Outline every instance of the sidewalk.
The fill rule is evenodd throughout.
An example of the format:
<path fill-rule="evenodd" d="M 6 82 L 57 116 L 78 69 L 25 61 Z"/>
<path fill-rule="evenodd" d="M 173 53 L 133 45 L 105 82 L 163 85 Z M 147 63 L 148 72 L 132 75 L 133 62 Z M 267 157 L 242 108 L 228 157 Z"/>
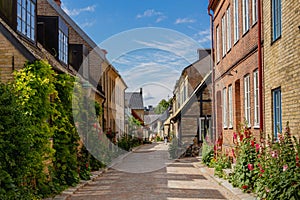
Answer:
<path fill-rule="evenodd" d="M 237 197 L 242 200 L 256 200 L 257 198 L 254 194 L 244 193 L 241 189 L 233 187 L 227 180 L 222 179 L 215 176 L 214 175 L 214 169 L 208 167 L 201 163 L 201 161 L 200 157 L 198 157 L 199 163 L 195 164 L 194 163 L 195 167 L 199 168 L 201 172 L 209 176 L 214 180 L 224 187 L 232 193 Z"/>

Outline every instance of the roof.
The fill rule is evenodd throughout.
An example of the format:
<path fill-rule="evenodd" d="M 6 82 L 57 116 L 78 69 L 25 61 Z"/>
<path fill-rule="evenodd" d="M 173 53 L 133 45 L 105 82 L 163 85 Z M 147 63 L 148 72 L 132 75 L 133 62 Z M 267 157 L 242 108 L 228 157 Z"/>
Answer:
<path fill-rule="evenodd" d="M 138 92 L 126 92 L 125 95 L 125 107 L 130 107 L 128 108 L 135 109 L 144 110 L 143 100 L 142 93 Z"/>
<path fill-rule="evenodd" d="M 144 121 L 146 125 L 150 125 L 151 124 L 161 117 L 161 115 L 159 114 L 153 114 L 151 115 L 144 115 Z"/>

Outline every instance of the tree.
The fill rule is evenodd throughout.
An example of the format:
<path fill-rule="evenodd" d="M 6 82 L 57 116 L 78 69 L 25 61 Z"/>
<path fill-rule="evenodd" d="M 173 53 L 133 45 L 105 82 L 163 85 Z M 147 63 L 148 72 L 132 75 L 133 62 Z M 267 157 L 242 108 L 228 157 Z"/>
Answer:
<path fill-rule="evenodd" d="M 167 110 L 171 103 L 171 99 L 167 101 L 168 100 L 162 99 L 154 110 L 155 113 L 157 114 L 161 114 Z"/>

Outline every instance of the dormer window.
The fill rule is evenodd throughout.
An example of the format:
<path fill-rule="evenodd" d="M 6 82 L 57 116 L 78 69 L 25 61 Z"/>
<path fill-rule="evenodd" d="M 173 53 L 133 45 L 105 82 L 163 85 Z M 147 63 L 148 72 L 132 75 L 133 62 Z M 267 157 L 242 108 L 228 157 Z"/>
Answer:
<path fill-rule="evenodd" d="M 35 33 L 36 13 L 36 0 L 17 0 L 17 30 L 29 39 L 34 41 L 35 39 Z"/>
<path fill-rule="evenodd" d="M 40 43 L 58 60 L 64 65 L 67 66 L 68 64 L 68 27 L 63 20 L 63 19 L 58 16 L 38 16 L 38 33 L 37 38 L 39 43 Z"/>
<path fill-rule="evenodd" d="M 60 28 L 59 31 L 59 55 L 58 53 L 59 57 L 59 60 L 67 64 L 68 62 L 68 37 Z"/>

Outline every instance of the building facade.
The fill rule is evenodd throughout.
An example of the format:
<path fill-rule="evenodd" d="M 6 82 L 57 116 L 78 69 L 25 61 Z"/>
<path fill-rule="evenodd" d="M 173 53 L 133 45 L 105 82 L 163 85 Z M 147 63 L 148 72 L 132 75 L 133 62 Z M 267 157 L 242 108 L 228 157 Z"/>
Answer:
<path fill-rule="evenodd" d="M 241 125 L 246 125 L 253 132 L 255 136 L 259 136 L 261 127 L 261 122 L 260 115 L 263 104 L 261 104 L 259 95 L 263 95 L 263 91 L 259 89 L 260 76 L 259 75 L 259 68 L 263 67 L 259 63 L 261 48 L 259 44 L 263 42 L 258 40 L 259 30 L 259 26 L 258 3 L 262 1 L 254 0 L 227 0 L 223 1 L 213 0 L 209 0 L 209 10 L 213 12 L 212 16 L 214 63 L 213 73 L 214 95 L 214 111 L 216 114 L 215 124 L 217 137 L 223 137 L 223 147 L 227 149 L 231 148 L 233 144 L 232 139 L 233 133 L 239 130 Z"/>
<path fill-rule="evenodd" d="M 300 29 L 299 25 L 300 19 L 300 4 L 295 1 L 274 0 L 270 1 L 263 1 L 264 34 L 264 64 L 265 100 L 265 133 L 271 135 L 276 139 L 278 135 L 278 132 L 285 131 L 285 126 L 288 121 L 290 128 L 292 134 L 299 138 L 300 128 L 299 124 L 300 120 L 300 62 L 299 58 L 300 54 Z"/>

